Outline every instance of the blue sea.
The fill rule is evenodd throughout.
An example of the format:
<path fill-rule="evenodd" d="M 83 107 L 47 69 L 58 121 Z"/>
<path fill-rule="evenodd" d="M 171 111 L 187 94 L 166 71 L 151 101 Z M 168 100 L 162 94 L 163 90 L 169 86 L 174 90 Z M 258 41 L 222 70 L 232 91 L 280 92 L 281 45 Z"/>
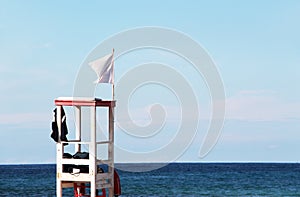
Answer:
<path fill-rule="evenodd" d="M 121 181 L 122 189 L 122 197 L 155 196 L 185 196 L 183 197 L 194 196 L 300 196 L 300 164 L 296 163 L 201 163 L 173 163 L 156 170 L 145 172 L 129 172 L 118 170 Z M 28 196 L 32 197 L 37 196 L 56 196 L 56 187 L 55 183 L 56 170 L 54 164 L 44 165 L 0 165 L 0 196 Z M 119 164 L 119 166 L 124 165 L 134 165 L 134 167 L 143 169 L 146 166 L 155 164 Z M 63 196 L 73 196 L 73 189 L 64 189 Z"/>

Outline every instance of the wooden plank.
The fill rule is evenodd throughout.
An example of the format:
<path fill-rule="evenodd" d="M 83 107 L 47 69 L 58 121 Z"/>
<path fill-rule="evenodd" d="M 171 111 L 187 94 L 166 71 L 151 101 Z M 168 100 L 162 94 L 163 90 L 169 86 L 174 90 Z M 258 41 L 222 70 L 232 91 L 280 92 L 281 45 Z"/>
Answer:
<path fill-rule="evenodd" d="M 61 163 L 63 164 L 67 164 L 82 165 L 89 165 L 90 163 L 89 159 L 75 159 L 69 158 L 71 159 L 61 159 Z"/>
<path fill-rule="evenodd" d="M 82 99 L 71 97 L 62 97 L 64 98 L 58 97 L 60 98 L 55 99 L 55 105 L 60 106 L 93 106 L 110 107 L 115 107 L 115 101 L 107 100 L 100 100 L 96 98 L 92 99 Z"/>

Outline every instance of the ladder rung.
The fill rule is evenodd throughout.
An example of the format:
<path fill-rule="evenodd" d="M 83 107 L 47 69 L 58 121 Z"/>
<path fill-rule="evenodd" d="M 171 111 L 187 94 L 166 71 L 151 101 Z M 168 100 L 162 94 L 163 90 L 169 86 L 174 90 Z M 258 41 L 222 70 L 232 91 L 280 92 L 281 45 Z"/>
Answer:
<path fill-rule="evenodd" d="M 107 188 L 111 188 L 112 186 L 112 184 L 110 183 L 106 183 L 104 184 L 96 184 L 96 186 L 98 189 Z"/>
<path fill-rule="evenodd" d="M 109 172 L 105 173 L 98 173 L 97 176 L 97 180 L 105 180 L 103 179 L 107 180 L 105 179 L 111 179 L 112 177 L 112 173 L 107 173 Z"/>
<path fill-rule="evenodd" d="M 96 181 L 96 184 L 104 184 L 109 182 L 105 179 L 101 179 L 101 180 Z"/>
<path fill-rule="evenodd" d="M 111 141 L 107 140 L 109 141 L 104 141 L 96 142 L 96 144 L 108 144 L 113 142 Z"/>
<path fill-rule="evenodd" d="M 97 165 L 102 164 L 111 165 L 113 163 L 112 160 L 97 160 Z"/>
<path fill-rule="evenodd" d="M 62 144 L 89 144 L 92 142 L 87 142 L 76 140 L 71 140 L 67 142 L 62 142 Z"/>

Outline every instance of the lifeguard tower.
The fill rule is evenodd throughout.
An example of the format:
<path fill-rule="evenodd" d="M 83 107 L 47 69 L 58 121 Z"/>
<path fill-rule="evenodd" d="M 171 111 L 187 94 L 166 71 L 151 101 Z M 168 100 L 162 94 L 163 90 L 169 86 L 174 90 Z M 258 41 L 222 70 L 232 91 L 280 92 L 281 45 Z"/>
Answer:
<path fill-rule="evenodd" d="M 114 169 L 114 108 L 117 102 L 113 100 L 102 101 L 104 100 L 93 98 L 60 97 L 54 100 L 57 110 L 58 140 L 57 142 L 56 149 L 57 170 L 56 183 L 57 197 L 61 197 L 63 193 L 62 190 L 67 187 L 74 187 L 74 196 L 88 196 L 92 197 L 103 196 L 117 196 L 121 194 L 119 178 Z M 73 107 L 75 110 L 75 139 L 64 141 L 61 140 L 62 128 L 62 116 L 63 106 Z M 103 141 L 97 141 L 97 108 L 106 108 L 108 112 L 108 129 L 107 140 Z M 65 151 L 64 150 L 67 144 L 71 145 L 73 144 L 75 148 L 74 152 L 79 154 L 82 150 L 82 146 L 88 147 L 88 158 L 65 158 L 64 155 Z M 90 114 L 90 131 L 83 131 L 82 126 L 82 108 L 89 108 Z M 104 159 L 97 154 L 98 146 L 107 144 L 107 157 Z M 89 141 L 82 141 L 82 132 L 89 132 Z M 107 172 L 99 172 L 99 165 L 107 165 Z M 96 193 L 101 192 L 101 195 Z"/>

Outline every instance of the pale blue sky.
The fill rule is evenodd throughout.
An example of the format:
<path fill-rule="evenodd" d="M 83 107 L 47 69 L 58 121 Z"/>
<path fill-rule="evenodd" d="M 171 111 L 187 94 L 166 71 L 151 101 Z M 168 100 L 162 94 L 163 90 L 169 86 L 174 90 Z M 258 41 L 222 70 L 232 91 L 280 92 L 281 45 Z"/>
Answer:
<path fill-rule="evenodd" d="M 207 124 L 206 120 L 201 120 L 198 133 L 192 145 L 179 160 L 184 161 L 300 161 L 300 96 L 298 85 L 300 81 L 300 2 L 295 0 L 281 1 L 234 1 L 188 1 L 176 3 L 172 1 L 125 1 L 100 3 L 95 1 L 84 2 L 80 1 L 1 1 L 0 6 L 0 108 L 0 163 L 55 163 L 55 145 L 49 137 L 54 97 L 71 96 L 75 79 L 81 64 L 90 51 L 109 36 L 128 29 L 145 26 L 156 26 L 169 28 L 185 33 L 204 47 L 215 61 L 224 82 L 226 97 L 226 119 L 219 142 L 205 159 L 198 158 L 199 150 Z M 141 148 L 143 144 L 133 144 L 130 140 L 116 135 L 116 141 L 122 146 L 128 145 L 132 150 Z M 136 108 L 136 115 L 142 115 L 141 108 Z M 116 74 L 121 71 L 116 61 Z M 169 133 L 176 124 L 167 127 Z M 204 90 L 204 97 L 208 96 L 207 90 Z M 126 158 L 115 158 L 125 162 Z M 143 102 L 135 101 L 142 107 Z M 201 91 L 196 94 L 201 98 Z M 173 100 L 166 102 L 177 103 Z M 141 96 L 146 94 L 140 91 Z"/>

